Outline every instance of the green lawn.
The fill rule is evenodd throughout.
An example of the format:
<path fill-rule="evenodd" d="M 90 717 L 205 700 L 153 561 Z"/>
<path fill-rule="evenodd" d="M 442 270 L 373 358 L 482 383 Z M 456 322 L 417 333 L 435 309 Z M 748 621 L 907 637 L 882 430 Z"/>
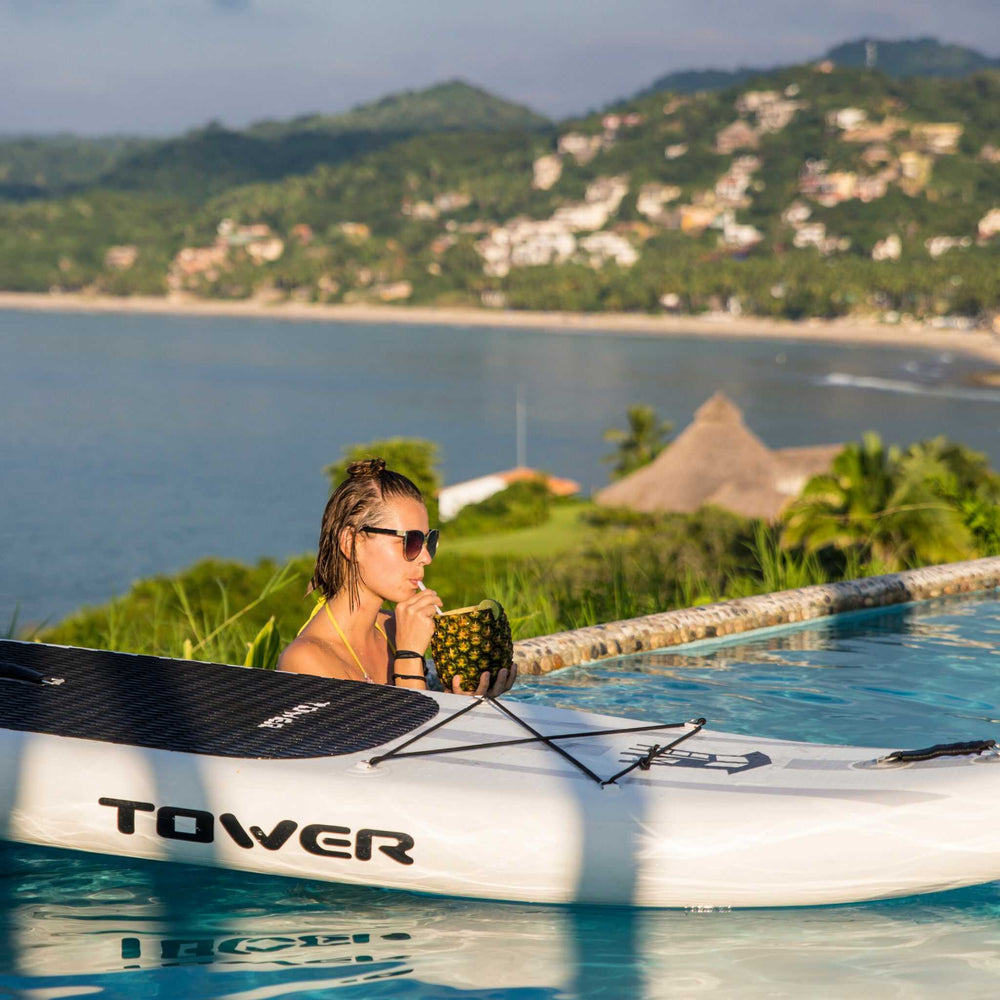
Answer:
<path fill-rule="evenodd" d="M 599 535 L 599 530 L 583 522 L 582 517 L 593 506 L 588 503 L 554 505 L 548 522 L 540 526 L 510 531 L 448 539 L 446 522 L 442 528 L 442 549 L 450 553 L 486 556 L 548 556 L 577 547 Z"/>

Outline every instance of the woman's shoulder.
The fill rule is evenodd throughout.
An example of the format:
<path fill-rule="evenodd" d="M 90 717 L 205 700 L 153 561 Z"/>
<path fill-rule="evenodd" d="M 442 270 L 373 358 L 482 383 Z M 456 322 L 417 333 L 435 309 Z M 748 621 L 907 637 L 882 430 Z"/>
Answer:
<path fill-rule="evenodd" d="M 321 639 L 302 634 L 290 643 L 281 654 L 276 668 L 282 671 L 333 677 L 349 676 L 349 672 L 329 643 Z"/>

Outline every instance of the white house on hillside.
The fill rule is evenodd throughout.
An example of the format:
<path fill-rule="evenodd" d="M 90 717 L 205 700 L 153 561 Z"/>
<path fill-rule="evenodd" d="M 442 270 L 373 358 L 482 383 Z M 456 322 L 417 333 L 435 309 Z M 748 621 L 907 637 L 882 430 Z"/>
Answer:
<path fill-rule="evenodd" d="M 481 502 L 507 488 L 515 482 L 531 479 L 544 479 L 551 493 L 558 496 L 570 496 L 580 491 L 581 485 L 571 480 L 548 476 L 544 473 L 530 468 L 519 467 L 513 469 L 479 477 L 443 487 L 437 494 L 440 517 L 442 521 L 451 520 L 464 507 L 470 504 Z"/>

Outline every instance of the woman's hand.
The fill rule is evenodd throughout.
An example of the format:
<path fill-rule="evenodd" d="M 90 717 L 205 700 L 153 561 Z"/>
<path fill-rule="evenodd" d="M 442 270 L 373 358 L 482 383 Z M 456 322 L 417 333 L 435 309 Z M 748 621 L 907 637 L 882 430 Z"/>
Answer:
<path fill-rule="evenodd" d="M 478 697 L 488 696 L 497 697 L 512 688 L 517 676 L 517 665 L 513 662 L 510 668 L 502 668 L 497 673 L 496 681 L 492 682 L 491 672 L 487 671 L 483 672 L 476 690 L 472 692 L 467 691 L 462 688 L 463 679 L 462 675 L 456 675 L 453 679 L 452 691 L 456 694 L 467 695 Z"/>
<path fill-rule="evenodd" d="M 426 589 L 395 605 L 395 645 L 397 649 L 408 649 L 424 654 L 434 631 L 434 621 L 437 608 L 441 607 L 443 603 L 434 590 Z"/>

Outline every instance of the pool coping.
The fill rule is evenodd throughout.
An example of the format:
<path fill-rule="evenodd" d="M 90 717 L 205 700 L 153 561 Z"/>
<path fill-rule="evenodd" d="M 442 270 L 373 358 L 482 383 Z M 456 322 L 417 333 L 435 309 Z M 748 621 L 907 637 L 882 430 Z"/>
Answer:
<path fill-rule="evenodd" d="M 1000 588 L 1000 556 L 940 565 L 848 581 L 810 586 L 632 618 L 514 642 L 514 659 L 520 674 L 544 674 L 560 668 L 624 655 L 825 617 L 845 612 L 928 599 L 948 595 Z"/>

